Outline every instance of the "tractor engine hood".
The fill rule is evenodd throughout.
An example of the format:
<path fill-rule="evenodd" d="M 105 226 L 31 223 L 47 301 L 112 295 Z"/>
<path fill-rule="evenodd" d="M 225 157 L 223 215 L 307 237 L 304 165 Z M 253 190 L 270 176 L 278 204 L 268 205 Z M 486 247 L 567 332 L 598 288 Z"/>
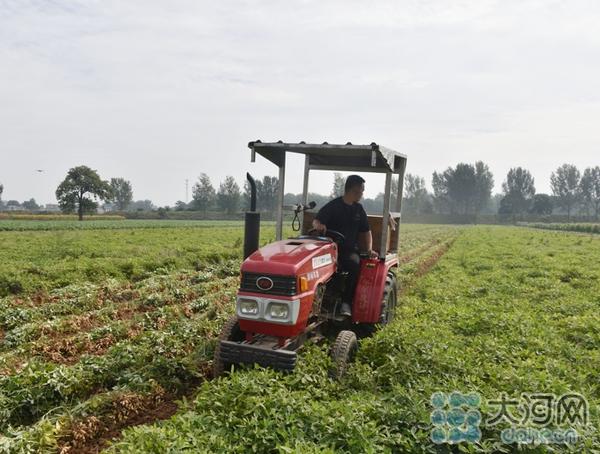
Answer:
<path fill-rule="evenodd" d="M 289 239 L 275 242 L 265 246 L 252 253 L 243 263 L 241 269 L 242 272 L 293 276 L 297 275 L 302 270 L 309 268 L 315 268 L 337 262 L 337 245 L 331 241 L 311 239 Z"/>

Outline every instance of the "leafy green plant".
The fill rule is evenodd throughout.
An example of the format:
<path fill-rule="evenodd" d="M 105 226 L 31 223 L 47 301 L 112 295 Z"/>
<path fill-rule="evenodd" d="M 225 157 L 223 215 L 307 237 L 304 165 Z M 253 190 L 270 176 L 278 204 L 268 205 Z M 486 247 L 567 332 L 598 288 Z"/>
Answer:
<path fill-rule="evenodd" d="M 123 438 L 112 446 L 110 451 L 123 453 L 198 450 L 217 452 L 294 452 L 305 445 L 309 451 L 356 452 L 508 452 L 516 447 L 500 443 L 498 427 L 484 427 L 482 441 L 473 445 L 460 444 L 454 449 L 434 445 L 430 439 L 430 396 L 437 391 L 478 392 L 484 399 L 483 414 L 492 412 L 486 399 L 495 399 L 503 392 L 517 397 L 524 392 L 580 392 L 589 400 L 591 425 L 578 428 L 581 442 L 570 451 L 589 452 L 600 430 L 600 421 L 596 366 L 600 349 L 597 308 L 600 283 L 591 277 L 584 288 L 562 278 L 566 268 L 578 276 L 599 276 L 600 242 L 596 239 L 578 244 L 576 236 L 561 236 L 546 240 L 551 233 L 504 227 L 477 227 L 463 230 L 446 255 L 405 296 L 394 322 L 371 338 L 362 339 L 357 360 L 342 383 L 331 381 L 326 374 L 329 360 L 326 347 L 312 347 L 302 354 L 296 373 L 289 375 L 262 369 L 240 370 L 225 378 L 203 384 L 193 401 L 166 422 L 127 429 Z M 564 445 L 531 447 L 530 452 L 569 451 Z"/>
<path fill-rule="evenodd" d="M 206 376 L 217 334 L 232 310 L 239 274 L 240 252 L 230 249 L 240 237 L 240 228 L 203 229 L 170 227 L 165 229 L 148 228 L 0 232 L 0 238 L 10 238 L 13 255 L 5 253 L 6 267 L 18 271 L 34 270 L 22 295 L 0 298 L 0 324 L 4 337 L 0 347 L 0 425 L 4 434 L 0 439 L 0 452 L 55 452 L 71 431 L 83 424 L 92 416 L 110 420 L 115 410 L 111 403 L 121 393 L 134 393 L 142 399 L 150 398 L 158 387 L 179 396 Z M 317 348 L 308 352 L 308 363 L 282 381 L 278 372 L 257 370 L 259 385 L 278 381 L 278 395 L 285 395 L 287 386 L 293 386 L 299 393 L 288 397 L 291 403 L 301 396 L 308 403 L 304 410 L 308 423 L 287 433 L 283 428 L 278 435 L 270 435 L 271 428 L 256 420 L 243 436 L 249 441 L 257 434 L 256 449 L 267 447 L 269 440 L 276 440 L 278 452 L 318 452 L 337 449 L 368 450 L 370 441 L 378 439 L 376 422 L 353 421 L 353 414 L 364 412 L 377 415 L 385 404 L 365 402 L 361 393 L 347 410 L 344 402 L 319 409 L 308 401 L 306 391 L 324 401 L 346 389 L 336 382 L 322 383 L 322 376 L 328 361 L 326 349 Z M 407 226 L 403 231 L 401 244 L 403 269 L 414 268 L 411 280 L 417 277 L 420 264 L 459 234 L 457 229 L 441 226 Z M 308 437 L 292 439 L 299 430 L 308 430 L 324 431 L 319 440 Z M 359 383 L 375 384 L 373 371 L 362 368 Z M 213 421 L 219 422 L 229 410 L 224 407 Z M 260 404 L 261 390 L 248 405 Z M 381 436 L 381 446 L 390 446 L 387 436 Z M 350 428 L 351 440 L 342 432 L 345 426 Z M 52 355 L 63 346 L 71 350 Z M 19 249 L 40 245 L 38 250 Z M 229 446 L 225 440 L 215 448 Z M 268 237 L 272 232 L 267 228 L 263 230 Z M 273 413 L 268 405 L 264 414 Z M 356 387 L 351 381 L 343 385 Z M 108 340 L 104 347 L 95 347 Z"/>

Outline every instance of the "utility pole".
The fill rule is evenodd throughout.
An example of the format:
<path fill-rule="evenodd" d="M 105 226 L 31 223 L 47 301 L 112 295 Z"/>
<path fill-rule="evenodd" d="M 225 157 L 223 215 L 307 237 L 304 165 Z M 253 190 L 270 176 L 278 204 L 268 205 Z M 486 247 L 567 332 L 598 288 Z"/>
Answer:
<path fill-rule="evenodd" d="M 186 194 L 185 199 L 186 205 L 188 202 L 189 186 L 189 181 L 187 178 L 185 181 L 186 189 Z"/>

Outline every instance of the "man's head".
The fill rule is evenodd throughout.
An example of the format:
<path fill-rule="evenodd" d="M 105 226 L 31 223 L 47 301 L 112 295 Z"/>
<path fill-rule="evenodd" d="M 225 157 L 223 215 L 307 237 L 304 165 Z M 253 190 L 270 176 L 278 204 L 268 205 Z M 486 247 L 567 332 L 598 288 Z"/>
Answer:
<path fill-rule="evenodd" d="M 355 202 L 360 201 L 363 195 L 364 190 L 365 186 L 364 187 L 365 180 L 358 175 L 351 175 L 347 177 L 345 184 L 345 192 L 344 197 L 350 201 Z"/>

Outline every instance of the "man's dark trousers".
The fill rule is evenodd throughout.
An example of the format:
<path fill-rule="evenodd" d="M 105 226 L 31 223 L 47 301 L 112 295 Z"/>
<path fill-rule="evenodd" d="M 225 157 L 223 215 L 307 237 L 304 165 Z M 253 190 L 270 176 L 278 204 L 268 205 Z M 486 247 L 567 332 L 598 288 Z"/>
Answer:
<path fill-rule="evenodd" d="M 353 251 L 348 252 L 342 252 L 338 260 L 339 264 L 341 270 L 348 272 L 348 276 L 346 282 L 344 291 L 342 297 L 342 301 L 352 306 L 354 292 L 358 281 L 360 266 L 360 258 L 358 253 Z"/>

